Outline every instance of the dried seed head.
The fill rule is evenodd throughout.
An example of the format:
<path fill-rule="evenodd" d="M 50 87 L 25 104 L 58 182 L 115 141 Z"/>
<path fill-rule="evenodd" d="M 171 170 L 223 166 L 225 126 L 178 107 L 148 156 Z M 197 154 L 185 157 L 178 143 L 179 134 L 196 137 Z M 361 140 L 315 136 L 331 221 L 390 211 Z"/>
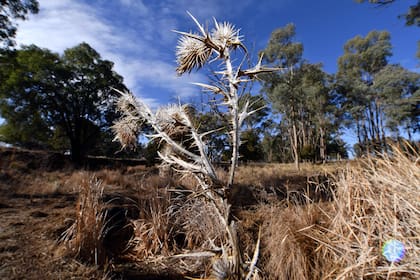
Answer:
<path fill-rule="evenodd" d="M 141 125 L 140 121 L 133 118 L 122 118 L 111 127 L 114 131 L 115 136 L 114 141 L 118 141 L 122 144 L 122 148 L 128 148 L 126 147 L 133 149 L 137 146 L 138 140 L 138 136 Z"/>
<path fill-rule="evenodd" d="M 199 69 L 206 63 L 210 56 L 212 51 L 211 48 L 201 41 L 187 36 L 183 36 L 179 39 L 176 54 L 178 66 L 176 70 L 179 75 L 181 75 L 186 72 L 191 72 L 193 68 Z"/>
<path fill-rule="evenodd" d="M 165 131 L 168 135 L 173 136 L 178 135 L 182 135 L 186 134 L 189 129 L 188 126 L 190 122 L 188 117 L 187 112 L 188 111 L 187 106 L 173 104 L 168 106 L 159 108 L 159 109 L 156 113 L 156 118 L 159 124 L 163 131 Z"/>
<path fill-rule="evenodd" d="M 236 30 L 234 25 L 231 25 L 233 24 L 227 22 L 219 23 L 215 20 L 215 29 L 213 29 L 211 36 L 212 41 L 222 50 L 226 48 L 235 47 L 241 44 L 241 37 L 239 34 L 239 29 Z"/>

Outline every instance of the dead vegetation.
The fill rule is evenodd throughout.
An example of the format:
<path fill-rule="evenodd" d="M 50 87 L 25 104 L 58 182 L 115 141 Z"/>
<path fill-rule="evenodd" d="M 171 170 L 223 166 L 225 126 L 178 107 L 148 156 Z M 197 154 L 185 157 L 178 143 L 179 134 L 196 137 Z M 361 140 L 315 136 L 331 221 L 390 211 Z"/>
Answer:
<path fill-rule="evenodd" d="M 105 170 L 94 173 L 68 170 L 66 172 L 33 170 L 23 173 L 7 166 L 2 169 L 0 212 L 0 278 L 15 279 L 45 277 L 52 279 L 68 278 L 123 279 L 183 279 L 187 277 L 212 278 L 212 260 L 222 248 L 224 230 L 218 228 L 217 218 L 201 201 L 193 198 L 194 181 L 186 177 L 181 180 L 160 178 L 154 170 Z M 261 244 L 257 266 L 260 279 L 418 279 L 420 274 L 420 202 L 419 198 L 420 178 L 419 154 L 395 149 L 390 154 L 332 167 L 310 167 L 302 173 L 292 173 L 284 165 L 256 166 L 243 166 L 237 171 L 238 180 L 233 189 L 237 200 L 232 205 L 245 263 L 252 263 L 256 242 L 261 228 Z M 404 258 L 398 262 L 389 262 L 382 255 L 381 248 L 390 238 L 402 241 L 406 249 Z M 319 190 L 332 189 L 326 199 L 318 199 Z M 229 264 L 221 260 L 217 265 Z"/>

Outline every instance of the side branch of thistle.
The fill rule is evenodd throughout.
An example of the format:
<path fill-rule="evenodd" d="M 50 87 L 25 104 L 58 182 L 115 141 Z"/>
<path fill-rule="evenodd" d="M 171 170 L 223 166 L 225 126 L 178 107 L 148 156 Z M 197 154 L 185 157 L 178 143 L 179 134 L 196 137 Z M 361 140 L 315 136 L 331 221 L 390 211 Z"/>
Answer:
<path fill-rule="evenodd" d="M 122 143 L 123 147 L 128 147 L 133 145 L 132 140 L 137 139 L 137 135 L 140 130 L 140 125 L 147 123 L 154 129 L 155 133 L 149 137 L 163 141 L 173 149 L 174 153 L 167 155 L 160 154 L 161 158 L 168 163 L 177 163 L 183 165 L 184 169 L 189 171 L 200 172 L 216 181 L 218 181 L 215 171 L 205 151 L 206 147 L 201 137 L 193 126 L 187 114 L 184 106 L 174 105 L 166 108 L 162 108 L 154 114 L 149 107 L 140 100 L 137 100 L 130 92 L 122 92 L 116 89 L 114 89 L 122 95 L 118 102 L 118 109 L 123 116 L 113 127 L 116 135 L 115 139 Z M 174 140 L 171 134 L 177 133 L 177 130 L 190 133 L 194 139 L 194 145 L 199 149 L 199 155 L 190 151 L 180 143 Z M 125 137 L 128 133 L 132 137 Z"/>

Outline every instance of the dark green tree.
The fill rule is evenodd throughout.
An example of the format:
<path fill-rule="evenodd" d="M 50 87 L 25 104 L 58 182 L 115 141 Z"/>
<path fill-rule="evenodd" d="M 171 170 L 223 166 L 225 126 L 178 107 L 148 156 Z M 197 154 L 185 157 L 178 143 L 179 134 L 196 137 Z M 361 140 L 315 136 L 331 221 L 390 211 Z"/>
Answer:
<path fill-rule="evenodd" d="M 50 52 L 50 51 L 33 46 L 27 46 L 18 51 L 2 50 L 0 56 L 0 100 L 0 114 L 6 121 L 2 126 L 0 131 L 4 141 L 28 148 L 46 148 L 50 139 L 54 134 L 46 120 L 47 116 L 45 111 L 40 108 L 45 98 L 42 95 L 51 90 L 51 85 L 56 83 L 53 73 L 58 77 L 58 66 L 59 56 Z"/>
<path fill-rule="evenodd" d="M 241 141 L 241 145 L 239 148 L 240 160 L 245 162 L 252 161 L 262 161 L 264 158 L 263 148 L 262 147 L 258 132 L 256 130 L 250 129 L 242 132 Z"/>
<path fill-rule="evenodd" d="M 15 45 L 14 39 L 16 34 L 17 28 L 16 20 L 26 20 L 29 13 L 38 13 L 39 9 L 39 4 L 37 0 L 0 0 L 0 43 L 5 47 L 11 47 Z"/>
<path fill-rule="evenodd" d="M 337 75 L 338 90 L 342 96 L 343 104 L 343 108 L 347 113 L 350 126 L 355 127 L 360 147 L 368 153 L 373 149 L 383 149 L 385 146 L 385 116 L 383 95 L 374 88 L 374 77 L 378 73 L 388 64 L 388 57 L 391 56 L 391 46 L 389 33 L 385 31 L 380 32 L 376 31 L 372 31 L 365 37 L 357 36 L 349 40 L 344 47 L 344 54 L 339 58 L 338 63 L 339 69 Z"/>
<path fill-rule="evenodd" d="M 272 73 L 263 76 L 263 91 L 266 93 L 274 111 L 281 114 L 281 115 L 289 125 L 290 144 L 296 168 L 299 169 L 299 148 L 298 137 L 299 115 L 301 110 L 302 96 L 299 87 L 301 80 L 301 74 L 299 69 L 302 62 L 303 44 L 294 41 L 295 31 L 295 25 L 289 24 L 282 28 L 276 29 L 271 35 L 270 39 L 267 46 L 263 51 L 266 62 L 286 69 L 283 73 Z"/>
<path fill-rule="evenodd" d="M 409 140 L 412 141 L 412 134 L 420 130 L 420 74 L 413 72 L 411 72 L 398 65 L 388 65 L 375 75 L 373 87 L 378 93 L 383 103 L 384 111 L 386 118 L 386 127 L 392 131 L 396 132 L 399 138 L 399 129 L 403 129 L 408 136 Z"/>
<path fill-rule="evenodd" d="M 125 89 L 122 77 L 113 71 L 113 63 L 102 59 L 98 53 L 85 42 L 73 48 L 67 49 L 62 56 L 34 46 L 25 47 L 20 50 L 7 52 L 2 58 L 7 62 L 1 66 L 1 74 L 4 82 L 0 86 L 0 113 L 6 121 L 6 125 L 12 133 L 19 126 L 24 132 L 32 126 L 31 121 L 22 124 L 20 120 L 39 114 L 40 125 L 37 129 L 51 139 L 52 134 L 56 140 L 63 136 L 67 141 L 60 142 L 70 146 L 64 147 L 71 150 L 72 159 L 79 164 L 83 157 L 100 141 L 102 135 L 111 135 L 108 130 L 117 116 L 114 107 L 114 103 L 118 95 L 111 87 Z M 25 139 L 15 140 L 8 138 L 12 143 L 27 146 Z M 33 139 L 45 144 L 45 139 L 37 138 L 33 134 Z"/>
<path fill-rule="evenodd" d="M 109 130 L 113 122 L 117 117 L 114 105 L 119 95 L 111 88 L 125 89 L 122 77 L 113 70 L 113 63 L 107 60 L 103 60 L 99 54 L 85 42 L 75 47 L 66 50 L 61 59 L 65 68 L 71 74 L 67 80 L 63 88 L 63 92 L 57 96 L 58 102 L 50 105 L 52 114 L 51 119 L 64 128 L 65 133 L 70 141 L 72 156 L 75 161 L 79 161 L 83 155 L 87 153 L 91 147 L 99 142 L 90 142 L 89 139 L 95 139 L 99 140 L 98 130 L 92 129 L 94 126 L 102 130 Z M 58 108 L 53 110 L 57 104 Z"/>
<path fill-rule="evenodd" d="M 326 161 L 327 155 L 327 139 L 333 134 L 337 132 L 340 126 L 339 117 L 334 88 L 333 77 L 323 72 L 321 64 L 312 64 L 302 59 L 303 45 L 292 40 L 295 34 L 294 26 L 289 24 L 284 28 L 274 31 L 266 49 L 262 51 L 266 56 L 266 60 L 276 66 L 285 67 L 283 72 L 263 76 L 263 90 L 267 95 L 274 111 L 281 114 L 281 125 L 288 127 L 286 134 L 289 139 L 289 144 L 296 167 L 299 168 L 299 160 L 303 155 L 306 159 Z M 268 143 L 271 138 L 266 134 L 264 143 Z"/>

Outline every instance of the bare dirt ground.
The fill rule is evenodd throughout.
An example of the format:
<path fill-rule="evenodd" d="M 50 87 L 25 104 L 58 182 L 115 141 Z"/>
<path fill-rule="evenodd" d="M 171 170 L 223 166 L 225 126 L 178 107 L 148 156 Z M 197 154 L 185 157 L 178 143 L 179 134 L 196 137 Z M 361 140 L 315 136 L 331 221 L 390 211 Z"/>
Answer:
<path fill-rule="evenodd" d="M 96 268 L 88 267 L 72 259 L 66 259 L 62 257 L 57 241 L 62 233 L 72 222 L 74 216 L 76 195 L 73 191 L 58 190 L 70 175 L 70 173 L 47 170 L 53 168 L 50 156 L 45 154 L 21 153 L 9 150 L 2 150 L 0 157 L 0 279 L 88 279 L 98 277 Z M 63 167 L 63 163 L 58 162 L 56 167 Z"/>

